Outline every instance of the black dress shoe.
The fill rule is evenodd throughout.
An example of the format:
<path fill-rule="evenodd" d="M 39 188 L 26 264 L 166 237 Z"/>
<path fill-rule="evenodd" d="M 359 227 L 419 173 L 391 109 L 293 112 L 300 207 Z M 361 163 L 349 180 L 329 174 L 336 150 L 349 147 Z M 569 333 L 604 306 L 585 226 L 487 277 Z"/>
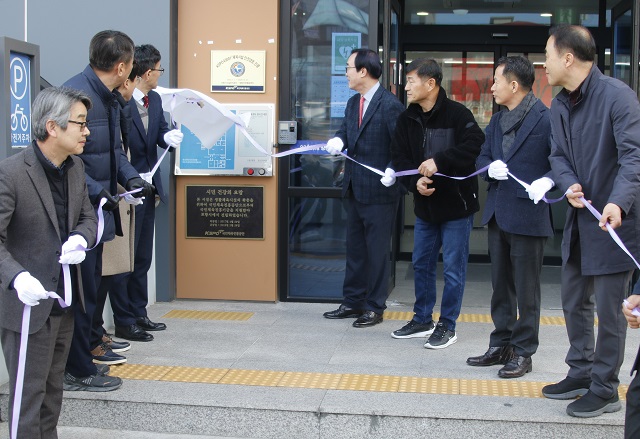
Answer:
<path fill-rule="evenodd" d="M 146 342 L 151 341 L 154 339 L 153 335 L 149 334 L 143 330 L 135 324 L 125 326 L 115 326 L 115 333 L 116 337 L 123 338 L 132 341 L 137 341 Z"/>
<path fill-rule="evenodd" d="M 489 347 L 487 351 L 481 356 L 471 357 L 467 358 L 466 363 L 471 366 L 488 366 L 498 364 L 506 364 L 510 359 L 512 355 L 512 346 L 503 346 L 501 347 Z"/>
<path fill-rule="evenodd" d="M 500 378 L 516 378 L 524 376 L 527 373 L 532 371 L 532 361 L 531 357 L 525 357 L 518 355 L 514 352 L 511 358 L 507 364 L 497 372 Z"/>
<path fill-rule="evenodd" d="M 373 326 L 383 321 L 383 315 L 376 313 L 373 311 L 367 311 L 359 317 L 353 324 L 354 327 L 366 327 Z"/>
<path fill-rule="evenodd" d="M 347 306 L 341 304 L 337 310 L 326 312 L 322 315 L 326 318 L 331 319 L 336 319 L 351 318 L 358 317 L 362 315 L 362 310 L 354 309 Z"/>
<path fill-rule="evenodd" d="M 146 316 L 142 317 L 137 317 L 136 322 L 137 326 L 146 331 L 160 331 L 166 329 L 166 324 L 162 323 L 154 323 Z"/>

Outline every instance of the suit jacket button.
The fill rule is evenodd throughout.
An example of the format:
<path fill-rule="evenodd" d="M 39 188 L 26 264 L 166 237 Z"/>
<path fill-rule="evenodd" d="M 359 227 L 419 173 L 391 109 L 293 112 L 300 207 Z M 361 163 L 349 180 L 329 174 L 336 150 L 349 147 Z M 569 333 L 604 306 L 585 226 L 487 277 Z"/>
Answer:
<path fill-rule="evenodd" d="M 60 256 L 61 254 L 61 252 L 60 251 L 56 251 L 55 254 L 56 256 Z"/>
<path fill-rule="evenodd" d="M 52 281 L 55 282 L 57 282 L 58 279 L 56 277 L 52 277 Z"/>

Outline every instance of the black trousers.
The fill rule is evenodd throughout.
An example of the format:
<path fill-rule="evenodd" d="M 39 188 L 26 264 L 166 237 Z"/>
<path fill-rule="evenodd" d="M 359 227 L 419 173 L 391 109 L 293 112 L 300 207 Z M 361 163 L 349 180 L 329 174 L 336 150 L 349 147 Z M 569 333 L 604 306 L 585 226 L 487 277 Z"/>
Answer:
<path fill-rule="evenodd" d="M 350 307 L 365 310 L 370 310 L 380 314 L 384 311 L 389 289 L 390 262 L 390 248 L 393 226 L 397 210 L 398 202 L 386 204 L 363 204 L 351 197 L 347 201 L 346 273 L 343 288 L 343 304 Z"/>
<path fill-rule="evenodd" d="M 536 353 L 539 343 L 539 328 L 541 299 L 540 276 L 546 237 L 530 236 L 508 233 L 501 230 L 494 219 L 489 223 L 488 234 L 488 245 L 490 254 L 493 292 L 491 300 L 491 314 L 495 327 L 490 337 L 490 346 L 503 346 L 512 345 L 518 355 L 529 357 Z"/>
<path fill-rule="evenodd" d="M 74 331 L 66 367 L 66 371 L 76 377 L 86 377 L 98 373 L 90 351 L 95 347 L 90 345 L 93 317 L 96 307 L 98 292 L 102 277 L 102 260 L 103 244 L 101 243 L 93 249 L 86 252 L 85 260 L 80 264 L 81 276 L 83 284 L 84 299 L 85 311 L 79 303 L 74 308 Z"/>

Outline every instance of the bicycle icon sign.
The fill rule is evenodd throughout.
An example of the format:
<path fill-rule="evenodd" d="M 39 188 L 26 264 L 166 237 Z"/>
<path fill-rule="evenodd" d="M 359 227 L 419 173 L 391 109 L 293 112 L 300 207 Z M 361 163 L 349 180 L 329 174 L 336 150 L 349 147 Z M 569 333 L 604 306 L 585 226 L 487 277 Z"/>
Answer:
<path fill-rule="evenodd" d="M 29 145 L 31 141 L 31 130 L 30 126 L 31 112 L 31 58 L 27 55 L 23 53 L 11 52 L 10 59 L 10 70 L 9 75 L 11 98 L 11 113 L 10 117 L 11 139 L 12 148 L 23 148 Z"/>
<path fill-rule="evenodd" d="M 17 103 L 14 111 L 11 115 L 11 130 L 16 132 L 18 125 L 18 116 L 20 116 L 20 129 L 23 131 L 27 131 L 28 127 L 28 117 L 24 113 L 24 108 L 20 107 Z"/>

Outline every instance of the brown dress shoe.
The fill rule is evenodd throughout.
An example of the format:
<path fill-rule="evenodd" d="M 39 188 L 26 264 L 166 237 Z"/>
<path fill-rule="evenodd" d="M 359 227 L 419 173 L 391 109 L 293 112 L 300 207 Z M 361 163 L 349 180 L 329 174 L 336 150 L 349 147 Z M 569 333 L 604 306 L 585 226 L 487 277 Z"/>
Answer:
<path fill-rule="evenodd" d="M 489 366 L 499 364 L 506 364 L 512 356 L 512 346 L 502 346 L 500 347 L 489 347 L 487 351 L 481 356 L 471 357 L 467 358 L 466 363 L 471 366 Z"/>
<path fill-rule="evenodd" d="M 497 372 L 500 378 L 516 378 L 521 377 L 528 373 L 532 371 L 532 361 L 531 357 L 525 357 L 518 355 L 514 352 L 511 358 L 507 364 Z"/>
<path fill-rule="evenodd" d="M 383 321 L 383 315 L 376 313 L 373 311 L 367 311 L 359 317 L 353 324 L 354 327 L 366 327 L 373 326 Z"/>
<path fill-rule="evenodd" d="M 358 317 L 362 315 L 362 311 L 358 309 L 354 309 L 347 306 L 341 304 L 337 310 L 326 312 L 322 315 L 326 318 L 333 319 L 354 318 Z"/>

